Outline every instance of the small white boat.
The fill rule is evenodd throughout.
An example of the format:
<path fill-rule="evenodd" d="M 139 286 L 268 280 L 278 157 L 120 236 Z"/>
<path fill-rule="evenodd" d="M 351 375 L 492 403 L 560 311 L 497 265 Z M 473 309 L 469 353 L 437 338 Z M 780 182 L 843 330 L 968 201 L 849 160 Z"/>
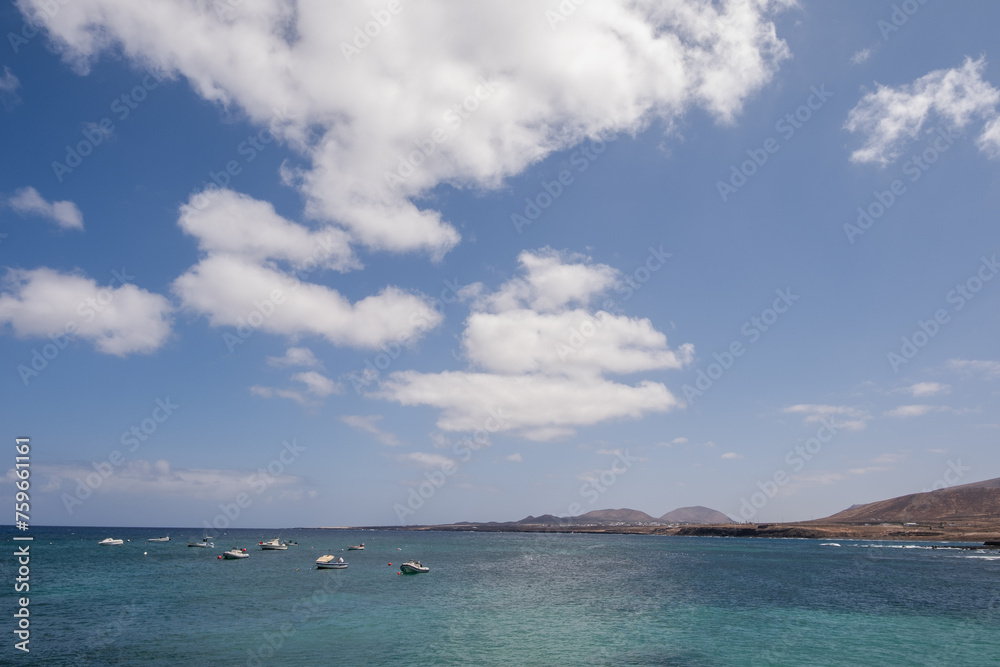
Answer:
<path fill-rule="evenodd" d="M 99 545 L 107 546 L 118 545 L 123 545 L 123 539 L 115 539 L 109 537 L 99 542 Z"/>
<path fill-rule="evenodd" d="M 404 574 L 424 573 L 429 572 L 429 567 L 423 566 L 419 561 L 411 560 L 400 565 L 400 571 Z"/>
<path fill-rule="evenodd" d="M 346 569 L 349 565 L 344 561 L 343 557 L 336 557 L 331 552 L 326 555 L 322 556 L 316 560 L 317 569 Z"/>
<path fill-rule="evenodd" d="M 354 545 L 348 546 L 348 550 L 364 550 L 365 546 L 363 542 L 358 545 Z"/>
<path fill-rule="evenodd" d="M 214 548 L 214 543 L 210 542 L 209 538 L 205 537 L 201 542 L 188 542 L 187 545 L 189 547 Z"/>
<path fill-rule="evenodd" d="M 259 542 L 260 550 L 287 550 L 288 546 L 287 544 L 283 543 L 277 538 L 271 540 Z"/>
<path fill-rule="evenodd" d="M 150 538 L 146 541 L 151 542 L 167 542 L 171 541 L 169 536 L 164 536 L 166 537 L 154 538 Z"/>
<path fill-rule="evenodd" d="M 225 559 L 241 559 L 248 558 L 249 556 L 245 549 L 241 550 L 237 548 L 234 548 L 230 550 L 223 553 L 222 556 Z"/>

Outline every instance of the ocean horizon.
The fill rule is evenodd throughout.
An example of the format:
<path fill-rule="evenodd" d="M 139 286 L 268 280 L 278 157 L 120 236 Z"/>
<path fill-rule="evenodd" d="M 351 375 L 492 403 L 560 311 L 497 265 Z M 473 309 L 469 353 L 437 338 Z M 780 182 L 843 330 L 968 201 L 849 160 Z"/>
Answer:
<path fill-rule="evenodd" d="M 31 545 L 31 664 L 161 665 L 196 662 L 236 665 L 294 664 L 519 665 L 857 665 L 994 665 L 1000 638 L 1000 553 L 941 549 L 934 543 L 533 533 L 498 533 L 330 529 L 241 529 L 212 532 L 213 549 L 187 548 L 206 534 L 198 528 L 34 527 Z M 316 570 L 315 559 L 329 551 L 350 563 L 347 570 Z M 399 575 L 399 564 L 412 558 L 431 568 L 427 574 Z M 285 551 L 260 551 L 258 542 L 275 538 L 299 543 Z M 223 550 L 246 547 L 248 559 L 220 560 Z M 121 547 L 97 544 L 108 537 L 125 540 Z M 4 573 L 13 588 L 13 566 L 4 562 Z M 171 542 L 146 542 L 169 533 Z M 364 541 L 365 551 L 345 550 Z"/>

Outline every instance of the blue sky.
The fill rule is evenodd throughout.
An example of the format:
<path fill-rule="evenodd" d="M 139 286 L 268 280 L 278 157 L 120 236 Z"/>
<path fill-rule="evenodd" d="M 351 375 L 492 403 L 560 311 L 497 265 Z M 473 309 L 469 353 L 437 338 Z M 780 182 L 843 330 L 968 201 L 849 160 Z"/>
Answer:
<path fill-rule="evenodd" d="M 870 2 L 512 3 L 454 8 L 443 3 L 135 2 L 84 0 L 63 3 L 21 1 L 0 8 L 0 131 L 6 159 L 0 162 L 0 370 L 6 436 L 31 436 L 34 522 L 57 525 L 328 526 L 499 520 L 627 506 L 658 516 L 679 506 L 702 504 L 739 518 L 767 521 L 819 518 L 856 503 L 999 476 L 997 393 L 1000 376 L 996 217 L 1000 194 L 1000 56 L 994 52 L 1000 12 L 992 3 Z"/>

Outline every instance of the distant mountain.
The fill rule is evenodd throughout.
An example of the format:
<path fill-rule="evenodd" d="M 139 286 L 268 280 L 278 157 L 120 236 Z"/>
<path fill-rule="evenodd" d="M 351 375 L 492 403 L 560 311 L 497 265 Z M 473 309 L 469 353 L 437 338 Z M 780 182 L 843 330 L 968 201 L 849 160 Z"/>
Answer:
<path fill-rule="evenodd" d="M 549 525 L 562 524 L 567 522 L 567 520 L 550 514 L 546 514 L 538 517 L 530 516 L 514 523 L 520 524 L 545 525 Z"/>
<path fill-rule="evenodd" d="M 692 506 L 679 508 L 665 514 L 657 520 L 663 523 L 711 524 L 724 524 L 735 523 L 730 517 L 718 511 L 702 506 Z"/>
<path fill-rule="evenodd" d="M 935 522 L 982 519 L 994 519 L 1000 515 L 1000 477 L 989 480 L 927 492 L 912 494 L 861 505 L 855 505 L 843 511 L 815 522 L 846 522 L 853 523 L 876 522 L 904 523 L 909 522 Z"/>
<path fill-rule="evenodd" d="M 657 519 L 644 512 L 631 509 L 624 508 L 618 509 L 595 510 L 582 515 L 571 517 L 572 523 L 611 523 L 615 522 L 634 523 L 641 523 L 656 522 Z"/>

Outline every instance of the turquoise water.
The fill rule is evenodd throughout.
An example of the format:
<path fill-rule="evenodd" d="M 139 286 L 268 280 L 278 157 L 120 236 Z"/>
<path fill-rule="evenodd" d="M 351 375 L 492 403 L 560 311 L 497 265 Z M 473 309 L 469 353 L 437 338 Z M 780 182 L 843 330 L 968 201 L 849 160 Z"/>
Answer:
<path fill-rule="evenodd" d="M 1000 553 L 903 548 L 903 544 L 839 541 L 840 548 L 809 540 L 765 540 L 647 536 L 283 530 L 280 538 L 301 543 L 285 552 L 259 552 L 256 542 L 278 536 L 277 531 L 239 530 L 215 534 L 215 550 L 186 548 L 187 539 L 202 537 L 191 530 L 34 528 L 31 568 L 31 655 L 13 651 L 12 618 L 4 630 L 3 664 L 86 665 L 369 665 L 666 665 L 711 667 L 737 665 L 1000 665 Z M 312 563 L 328 549 L 340 549 L 364 540 L 365 552 L 343 552 L 348 570 L 315 570 Z M 13 611 L 14 560 L 8 555 L 0 563 L 6 581 L 5 608 Z M 402 576 L 396 566 L 412 556 L 432 568 L 429 574 Z M 222 562 L 216 557 L 231 546 L 248 547 L 250 559 Z M 121 547 L 101 547 L 96 542 L 109 536 L 132 540 Z M 165 532 L 172 534 L 171 543 L 144 542 Z"/>

